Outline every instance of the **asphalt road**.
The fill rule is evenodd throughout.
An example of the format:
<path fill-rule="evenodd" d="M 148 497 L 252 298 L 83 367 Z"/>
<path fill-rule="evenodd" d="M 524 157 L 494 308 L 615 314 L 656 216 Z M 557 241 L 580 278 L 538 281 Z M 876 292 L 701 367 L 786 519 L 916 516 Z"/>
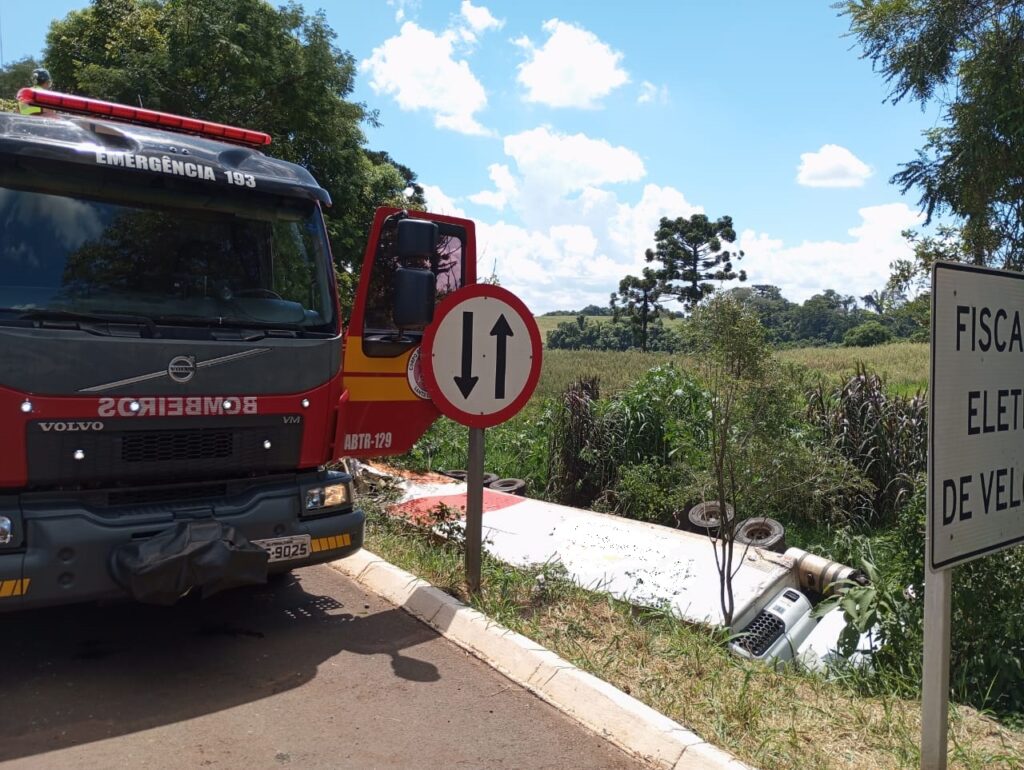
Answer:
<path fill-rule="evenodd" d="M 71 607 L 0 616 L 0 768 L 360 768 L 553 768 L 622 769 L 642 766 L 407 615 L 325 566 L 300 570 L 272 587 L 241 590 L 165 608 L 127 604 Z"/>

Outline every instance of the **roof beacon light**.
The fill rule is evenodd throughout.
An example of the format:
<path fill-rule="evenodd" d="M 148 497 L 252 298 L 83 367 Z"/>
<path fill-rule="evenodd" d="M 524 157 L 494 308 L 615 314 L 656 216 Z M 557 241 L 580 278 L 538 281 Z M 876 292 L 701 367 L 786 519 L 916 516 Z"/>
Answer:
<path fill-rule="evenodd" d="M 106 117 L 110 119 L 159 127 L 171 130 L 211 137 L 263 148 L 271 143 L 271 136 L 265 133 L 156 111 L 34 88 L 22 88 L 17 95 L 18 101 L 26 104 L 68 112 Z"/>

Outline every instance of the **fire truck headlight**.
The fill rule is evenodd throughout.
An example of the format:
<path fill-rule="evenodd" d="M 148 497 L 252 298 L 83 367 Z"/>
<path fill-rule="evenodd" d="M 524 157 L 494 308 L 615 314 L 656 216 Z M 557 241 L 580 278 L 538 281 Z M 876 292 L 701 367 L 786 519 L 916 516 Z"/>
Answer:
<path fill-rule="evenodd" d="M 306 513 L 318 512 L 324 509 L 333 508 L 348 505 L 352 500 L 351 482 L 346 481 L 337 483 L 320 486 L 307 489 L 305 493 L 304 508 Z"/>
<path fill-rule="evenodd" d="M 0 516 L 0 545 L 7 545 L 11 543 L 13 539 L 13 524 L 10 518 L 6 516 Z"/>

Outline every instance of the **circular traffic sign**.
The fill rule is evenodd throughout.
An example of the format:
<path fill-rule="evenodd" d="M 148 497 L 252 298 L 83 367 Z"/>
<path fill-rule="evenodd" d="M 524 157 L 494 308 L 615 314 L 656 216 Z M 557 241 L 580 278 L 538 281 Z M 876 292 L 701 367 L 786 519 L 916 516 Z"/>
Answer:
<path fill-rule="evenodd" d="M 484 428 L 499 424 L 516 414 L 529 400 L 539 379 L 541 366 L 541 338 L 536 322 L 524 303 L 508 290 L 489 284 L 477 284 L 462 288 L 445 298 L 438 307 L 434 321 L 425 331 L 421 365 L 427 389 L 442 414 L 471 427 Z"/>

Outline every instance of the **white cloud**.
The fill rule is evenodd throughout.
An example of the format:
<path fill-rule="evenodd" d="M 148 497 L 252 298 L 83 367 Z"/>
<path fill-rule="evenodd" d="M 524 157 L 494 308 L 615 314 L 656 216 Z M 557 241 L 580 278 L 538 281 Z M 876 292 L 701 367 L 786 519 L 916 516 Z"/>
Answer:
<path fill-rule="evenodd" d="M 393 96 L 401 109 L 411 111 L 423 109 L 433 113 L 435 125 L 462 133 L 480 135 L 489 133 L 474 116 L 487 105 L 486 92 L 471 70 L 467 61 L 453 58 L 453 45 L 459 36 L 450 30 L 438 35 L 411 22 L 405 22 L 397 36 L 390 38 L 373 50 L 371 56 L 360 64 L 360 70 L 369 73 L 371 86 L 376 93 Z"/>
<path fill-rule="evenodd" d="M 482 191 L 468 197 L 471 201 L 503 211 L 509 206 L 527 228 L 545 231 L 550 227 L 568 222 L 604 223 L 616 213 L 616 197 L 603 186 L 638 181 L 646 174 L 642 159 L 633 150 L 581 134 L 563 134 L 545 126 L 538 128 L 505 137 L 503 144 L 505 154 L 514 162 L 514 169 L 505 164 L 494 164 L 489 169 L 495 189 Z"/>
<path fill-rule="evenodd" d="M 641 83 L 641 89 L 637 99 L 637 104 L 652 103 L 667 104 L 669 100 L 669 94 L 668 87 L 664 85 L 660 87 L 649 81 L 645 81 Z"/>
<path fill-rule="evenodd" d="M 604 184 L 634 181 L 641 179 L 646 173 L 643 162 L 635 152 L 623 146 L 614 146 L 602 139 L 593 139 L 581 133 L 570 135 L 558 133 L 547 127 L 541 127 L 505 137 L 504 150 L 515 162 L 520 173 L 532 181 L 549 186 L 554 193 L 562 194 Z"/>
<path fill-rule="evenodd" d="M 480 33 L 492 29 L 499 29 L 503 27 L 505 22 L 494 17 L 486 7 L 480 6 L 474 6 L 470 0 L 463 0 L 460 10 L 460 15 L 466 21 L 470 28 L 475 33 Z"/>
<path fill-rule="evenodd" d="M 469 196 L 470 200 L 475 203 L 495 208 L 500 211 L 505 207 L 511 197 L 517 193 L 519 187 L 508 166 L 503 164 L 491 164 L 488 169 L 490 178 L 494 182 L 496 189 L 492 191 L 483 191 Z"/>
<path fill-rule="evenodd" d="M 434 213 L 457 217 L 466 218 L 466 212 L 455 204 L 454 200 L 444 193 L 440 187 L 432 185 L 423 185 L 424 196 L 427 210 Z"/>
<path fill-rule="evenodd" d="M 609 222 L 609 236 L 611 241 L 623 255 L 632 255 L 636 266 L 642 266 L 644 252 L 654 245 L 654 235 L 662 217 L 689 217 L 697 213 L 704 213 L 704 208 L 689 203 L 681 192 L 671 187 L 661 187 L 649 183 L 644 188 L 641 199 L 635 205 L 625 204 L 618 204 L 616 214 Z"/>
<path fill-rule="evenodd" d="M 518 217 L 520 225 L 502 221 L 492 224 L 478 220 L 477 240 L 479 248 L 481 275 L 495 269 L 503 285 L 521 295 L 534 312 L 577 307 L 592 303 L 604 305 L 625 274 L 637 274 L 645 266 L 644 251 L 653 245 L 654 233 L 662 216 L 688 216 L 703 210 L 689 203 L 678 189 L 651 184 L 645 185 L 637 200 L 622 201 L 608 186 L 639 181 L 646 173 L 642 159 L 632 150 L 581 134 L 565 135 L 546 126 L 506 137 L 503 145 L 510 164 L 491 164 L 488 172 L 495 188 L 468 196 L 471 201 Z"/>
<path fill-rule="evenodd" d="M 620 65 L 623 54 L 612 49 L 591 32 L 581 27 L 553 18 L 543 24 L 543 30 L 550 34 L 543 46 L 538 49 L 527 36 L 513 41 L 528 54 L 528 60 L 520 65 L 517 80 L 526 89 L 525 100 L 556 107 L 596 108 L 600 99 L 630 81 L 628 74 Z"/>
<path fill-rule="evenodd" d="M 811 187 L 845 188 L 862 186 L 873 173 L 870 167 L 845 148 L 834 144 L 825 144 L 816 152 L 801 154 L 801 161 L 798 169 L 797 180 L 800 185 Z"/>
<path fill-rule="evenodd" d="M 407 16 L 407 8 L 411 12 L 418 11 L 420 0 L 387 0 L 387 6 L 396 8 L 395 15 L 395 21 L 401 23 Z"/>
<path fill-rule="evenodd" d="M 747 254 L 739 265 L 748 271 L 749 283 L 778 285 L 787 299 L 800 302 L 829 288 L 858 297 L 884 286 L 889 274 L 889 265 L 893 260 L 912 257 L 912 249 L 900 235 L 903 230 L 920 224 L 923 216 L 902 202 L 861 208 L 858 212 L 862 223 L 849 229 L 850 240 L 840 241 L 805 242 L 795 246 L 787 246 L 780 240 L 749 230 L 739 234 L 739 247 Z"/>
<path fill-rule="evenodd" d="M 532 230 L 501 221 L 495 224 L 477 222 L 477 237 L 479 260 L 478 274 L 488 274 L 495 267 L 502 285 L 521 297 L 533 313 L 540 313 L 555 309 L 573 309 L 589 304 L 607 305 L 610 291 L 625 273 L 622 265 L 600 251 L 600 240 L 590 228 L 584 225 L 558 225 L 545 231 Z"/>

